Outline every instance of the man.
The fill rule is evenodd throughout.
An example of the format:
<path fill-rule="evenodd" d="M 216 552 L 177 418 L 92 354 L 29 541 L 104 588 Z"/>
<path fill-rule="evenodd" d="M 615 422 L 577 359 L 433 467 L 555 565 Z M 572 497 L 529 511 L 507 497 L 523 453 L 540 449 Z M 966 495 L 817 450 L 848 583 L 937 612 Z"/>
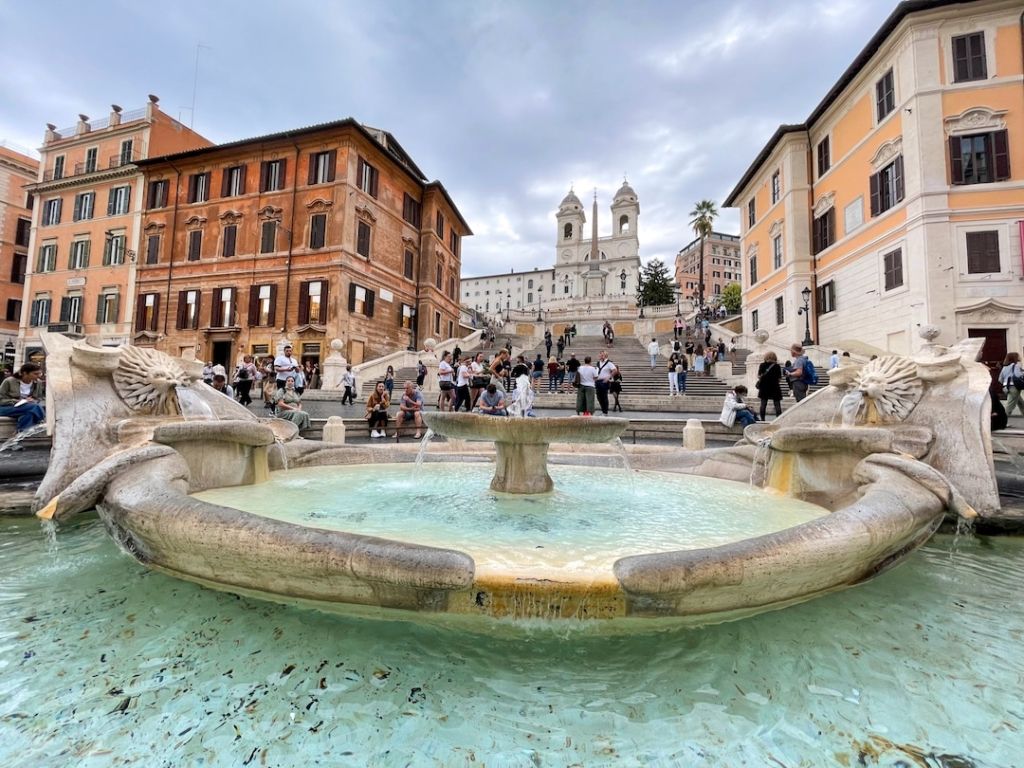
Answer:
<path fill-rule="evenodd" d="M 553 340 L 552 335 L 550 329 L 545 330 L 544 336 L 544 340 L 546 351 L 546 357 L 551 357 L 551 349 L 553 344 Z"/>
<path fill-rule="evenodd" d="M 556 346 L 557 352 L 557 356 L 560 360 L 563 355 L 565 347 L 565 339 L 564 335 L 560 335 L 557 342 Z M 550 352 L 549 355 L 550 358 Z"/>
<path fill-rule="evenodd" d="M 469 356 L 460 360 L 456 371 L 454 412 L 458 412 L 463 404 L 465 405 L 465 410 L 470 412 L 472 404 L 470 400 L 471 364 Z"/>
<path fill-rule="evenodd" d="M 651 341 L 648 345 L 647 349 L 650 359 L 650 365 L 652 372 L 656 367 L 658 358 L 660 354 L 660 346 L 657 341 L 656 338 L 652 337 Z"/>
<path fill-rule="evenodd" d="M 346 369 L 342 378 L 342 382 L 345 389 L 341 404 L 354 404 L 355 400 L 356 381 L 356 377 L 352 370 L 352 365 L 346 365 Z"/>
<path fill-rule="evenodd" d="M 576 400 L 576 414 L 591 415 L 594 411 L 596 380 L 597 371 L 591 363 L 591 356 L 586 356 L 582 365 L 578 365 L 579 385 Z M 606 403 L 607 401 L 607 389 L 606 391 Z"/>
<path fill-rule="evenodd" d="M 495 384 L 490 383 L 480 395 L 477 408 L 482 415 L 502 416 L 508 416 L 504 393 L 498 390 Z"/>
<path fill-rule="evenodd" d="M 42 377 L 42 367 L 29 361 L 21 366 L 17 375 L 12 375 L 4 379 L 0 387 L 0 416 L 16 419 L 16 432 L 23 432 L 44 421 L 45 415 L 42 405 L 44 396 L 42 383 L 38 380 Z"/>
<path fill-rule="evenodd" d="M 694 364 L 694 354 L 695 346 L 692 339 L 688 339 L 684 346 L 684 350 L 689 368 L 693 368 Z"/>
<path fill-rule="evenodd" d="M 230 398 L 234 399 L 234 392 L 232 387 L 227 384 L 226 376 L 222 374 L 215 374 L 211 383 L 212 388 Z"/>
<path fill-rule="evenodd" d="M 576 358 L 575 353 L 571 353 L 569 359 L 565 364 L 566 373 L 569 381 L 569 385 L 567 389 L 571 389 L 575 384 L 575 377 L 581 365 L 580 361 Z"/>
<path fill-rule="evenodd" d="M 396 420 L 398 428 L 408 421 L 414 421 L 417 430 L 413 438 L 421 439 L 422 422 L 423 398 L 421 393 L 412 381 L 406 381 L 404 385 L 404 391 L 399 404 L 399 409 Z"/>
<path fill-rule="evenodd" d="M 831 353 L 829 365 L 831 369 L 837 369 L 840 365 L 840 356 L 837 350 L 833 349 Z"/>
<path fill-rule="evenodd" d="M 292 345 L 286 345 L 281 354 L 276 357 L 274 361 L 274 367 L 277 389 L 284 389 L 286 380 L 289 376 L 293 377 L 300 369 L 297 359 L 292 356 Z"/>
<path fill-rule="evenodd" d="M 532 364 L 532 381 L 534 389 L 537 390 L 541 378 L 542 378 L 545 367 L 545 363 L 539 351 Z M 548 355 L 550 358 L 550 350 Z"/>
<path fill-rule="evenodd" d="M 607 352 L 603 350 L 599 353 L 598 363 L 596 367 L 595 394 L 603 415 L 607 417 L 609 408 L 609 401 L 608 396 L 612 378 L 617 369 L 616 365 L 608 359 Z"/>
<path fill-rule="evenodd" d="M 802 344 L 795 343 L 791 346 L 790 351 L 792 360 L 790 369 L 786 375 L 789 382 L 794 399 L 798 402 L 802 401 L 807 395 L 809 383 L 806 379 L 805 370 L 807 359 L 803 352 Z"/>
<path fill-rule="evenodd" d="M 204 383 L 211 385 L 213 380 L 214 372 L 214 367 L 212 361 L 208 361 L 204 366 L 202 370 L 202 376 Z"/>

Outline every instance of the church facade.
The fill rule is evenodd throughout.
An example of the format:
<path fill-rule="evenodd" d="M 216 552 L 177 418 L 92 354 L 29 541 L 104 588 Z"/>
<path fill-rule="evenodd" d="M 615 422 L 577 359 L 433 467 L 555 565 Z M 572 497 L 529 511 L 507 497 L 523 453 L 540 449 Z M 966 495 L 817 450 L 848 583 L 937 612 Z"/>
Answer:
<path fill-rule="evenodd" d="M 611 208 L 611 235 L 598 236 L 598 202 L 595 194 L 589 228 L 583 204 L 571 189 L 560 204 L 556 216 L 555 258 L 553 267 L 461 279 L 462 304 L 486 315 L 496 315 L 513 310 L 538 310 L 596 303 L 613 299 L 636 299 L 640 270 L 638 228 L 639 204 L 636 192 L 625 181 L 614 196 Z"/>

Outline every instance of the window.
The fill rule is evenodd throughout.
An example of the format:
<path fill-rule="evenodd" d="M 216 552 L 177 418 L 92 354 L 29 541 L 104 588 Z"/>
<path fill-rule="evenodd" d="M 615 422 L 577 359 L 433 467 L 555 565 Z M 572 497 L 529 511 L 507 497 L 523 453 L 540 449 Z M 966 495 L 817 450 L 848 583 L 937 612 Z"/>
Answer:
<path fill-rule="evenodd" d="M 95 199 L 95 192 L 78 193 L 74 198 L 73 221 L 87 220 L 92 219 L 94 215 Z"/>
<path fill-rule="evenodd" d="M 777 235 L 772 239 L 773 261 L 773 269 L 777 269 L 781 268 L 783 262 L 782 247 L 782 239 L 781 235 Z"/>
<path fill-rule="evenodd" d="M 533 300 L 533 293 L 531 292 L 527 294 L 527 304 L 532 304 Z"/>
<path fill-rule="evenodd" d="M 816 293 L 816 309 L 818 316 L 835 311 L 835 288 L 834 281 L 830 281 L 822 285 L 818 286 Z"/>
<path fill-rule="evenodd" d="M 193 230 L 188 233 L 188 242 L 187 261 L 197 261 L 201 259 L 202 237 L 202 230 Z"/>
<path fill-rule="evenodd" d="M 441 313 L 435 310 L 434 317 L 434 334 L 440 334 L 441 328 Z"/>
<path fill-rule="evenodd" d="M 62 200 L 58 198 L 45 201 L 42 216 L 42 224 L 45 226 L 55 225 L 60 223 L 61 215 L 61 206 Z"/>
<path fill-rule="evenodd" d="M 323 325 L 327 323 L 328 317 L 328 290 L 329 284 L 323 280 L 301 282 L 299 296 L 299 312 L 298 321 L 300 325 L 309 324 L 316 324 Z"/>
<path fill-rule="evenodd" d="M 404 276 L 408 279 L 413 279 L 414 275 L 414 257 L 413 252 L 409 250 L 405 250 L 404 255 Z"/>
<path fill-rule="evenodd" d="M 277 222 L 273 220 L 263 221 L 261 228 L 260 254 L 272 253 L 276 251 L 277 226 Z"/>
<path fill-rule="evenodd" d="M 116 234 L 108 236 L 105 242 L 103 261 L 103 265 L 119 265 L 124 263 L 124 259 L 126 247 L 126 234 Z"/>
<path fill-rule="evenodd" d="M 79 294 L 62 297 L 61 301 L 59 321 L 63 323 L 78 324 L 82 321 L 84 298 Z"/>
<path fill-rule="evenodd" d="M 365 221 L 357 221 L 357 239 L 356 250 L 358 254 L 368 259 L 370 255 L 370 250 L 371 228 Z"/>
<path fill-rule="evenodd" d="M 41 297 L 33 300 L 31 308 L 30 321 L 30 326 L 45 326 L 49 324 L 50 320 L 52 304 L 52 299 L 48 297 Z"/>
<path fill-rule="evenodd" d="M 534 287 L 534 283 L 533 279 L 529 279 L 528 282 L 527 287 L 528 289 L 532 289 Z"/>
<path fill-rule="evenodd" d="M 448 289 L 447 294 L 450 298 L 455 299 L 457 291 L 455 285 L 455 279 L 453 275 L 449 275 L 448 280 Z"/>
<path fill-rule="evenodd" d="M 952 37 L 952 47 L 954 71 L 954 82 L 962 82 L 987 79 L 987 73 L 985 53 L 984 32 Z"/>
<path fill-rule="evenodd" d="M 403 202 L 403 219 L 414 227 L 419 228 L 421 224 L 421 206 L 420 202 L 411 197 L 408 193 L 404 193 Z"/>
<path fill-rule="evenodd" d="M 158 327 L 158 322 L 159 294 L 154 293 L 140 294 L 138 305 L 136 309 L 136 326 L 135 330 L 138 332 L 156 332 Z"/>
<path fill-rule="evenodd" d="M 107 211 L 107 216 L 118 215 L 128 214 L 130 197 L 130 186 L 126 185 L 112 188 L 109 193 Z"/>
<path fill-rule="evenodd" d="M 44 273 L 54 271 L 56 267 L 57 255 L 57 243 L 47 243 L 40 246 L 36 269 L 36 273 Z"/>
<path fill-rule="evenodd" d="M 773 172 L 771 179 L 771 203 L 774 205 L 780 200 L 781 190 L 780 171 Z"/>
<path fill-rule="evenodd" d="M 354 283 L 350 283 L 348 309 L 350 313 L 362 314 L 368 317 L 372 317 L 374 308 L 374 292 Z"/>
<path fill-rule="evenodd" d="M 378 193 L 378 170 L 360 157 L 357 166 L 357 185 L 360 190 L 376 198 Z"/>
<path fill-rule="evenodd" d="M 179 330 L 198 329 L 200 304 L 201 298 L 198 290 L 183 290 L 178 292 L 178 304 L 176 328 Z"/>
<path fill-rule="evenodd" d="M 157 180 L 150 182 L 148 190 L 147 203 L 147 209 L 161 208 L 167 205 L 168 200 L 169 180 Z"/>
<path fill-rule="evenodd" d="M 892 207 L 904 199 L 903 163 L 902 156 L 900 156 L 876 174 L 870 176 L 871 215 L 876 216 Z"/>
<path fill-rule="evenodd" d="M 160 235 L 150 235 L 147 239 L 146 264 L 157 264 L 159 261 L 160 239 Z"/>
<path fill-rule="evenodd" d="M 333 182 L 335 178 L 336 157 L 337 153 L 336 150 L 329 150 L 310 154 L 308 184 L 319 184 Z"/>
<path fill-rule="evenodd" d="M 572 223 L 565 223 L 563 230 L 563 239 L 570 240 L 573 236 L 573 227 Z"/>
<path fill-rule="evenodd" d="M 827 136 L 817 144 L 817 174 L 819 178 L 825 174 L 830 169 L 830 138 Z"/>
<path fill-rule="evenodd" d="M 832 245 L 835 240 L 835 209 L 831 207 L 828 211 L 813 220 L 813 253 L 816 254 Z"/>
<path fill-rule="evenodd" d="M 86 269 L 89 264 L 90 240 L 76 240 L 71 243 L 69 258 L 68 268 L 72 270 L 79 269 Z"/>
<path fill-rule="evenodd" d="M 449 249 L 453 255 L 458 255 L 459 238 L 455 230 L 450 228 L 449 231 Z"/>
<path fill-rule="evenodd" d="M 436 288 L 441 289 L 443 282 L 443 267 L 440 263 L 436 266 L 435 277 L 435 284 Z"/>
<path fill-rule="evenodd" d="M 750 284 L 752 287 L 758 281 L 757 265 L 757 259 L 756 254 L 749 256 L 749 262 Z"/>
<path fill-rule="evenodd" d="M 233 257 L 236 253 L 237 225 L 225 225 L 222 229 L 222 257 Z"/>
<path fill-rule="evenodd" d="M 53 180 L 58 180 L 64 178 L 65 160 L 65 156 L 61 155 L 54 158 Z"/>
<path fill-rule="evenodd" d="M 25 254 L 13 253 L 11 272 L 11 282 L 15 284 L 24 284 L 27 267 L 28 256 Z"/>
<path fill-rule="evenodd" d="M 327 214 L 314 214 L 310 220 L 310 248 L 317 249 L 325 247 L 325 241 L 327 218 Z"/>
<path fill-rule="evenodd" d="M 236 289 L 231 287 L 222 287 L 214 290 L 214 298 L 213 305 L 211 309 L 211 327 L 232 327 L 236 324 L 235 315 L 235 301 Z"/>
<path fill-rule="evenodd" d="M 883 255 L 884 291 L 890 291 L 896 288 L 903 286 L 904 282 L 903 274 L 902 253 L 902 249 L 897 249 Z"/>
<path fill-rule="evenodd" d="M 444 233 L 444 218 L 443 214 L 439 211 L 437 211 L 435 221 L 435 231 L 438 237 L 443 239 Z"/>
<path fill-rule="evenodd" d="M 988 273 L 999 273 L 1001 270 L 998 231 L 982 231 L 980 232 L 970 232 L 966 233 L 967 270 L 969 274 Z"/>
<path fill-rule="evenodd" d="M 624 214 L 619 219 L 619 232 L 622 234 L 628 233 L 630 230 L 630 225 L 629 216 Z"/>
<path fill-rule="evenodd" d="M 86 150 L 84 166 L 84 173 L 90 173 L 96 171 L 98 158 L 98 148 L 92 147 Z"/>
<path fill-rule="evenodd" d="M 20 320 L 22 301 L 17 299 L 7 299 L 5 320 L 9 322 L 19 322 Z"/>
<path fill-rule="evenodd" d="M 96 323 L 101 324 L 112 324 L 118 322 L 119 306 L 119 295 L 116 289 L 105 289 L 98 298 Z"/>
<path fill-rule="evenodd" d="M 278 160 L 265 161 L 261 163 L 260 188 L 260 192 L 278 191 L 284 189 L 284 184 L 286 163 L 286 159 L 276 159 Z"/>
<path fill-rule="evenodd" d="M 248 321 L 250 326 L 271 327 L 275 325 L 277 286 L 272 284 L 250 286 L 249 314 Z"/>
<path fill-rule="evenodd" d="M 785 321 L 784 300 L 782 296 L 775 298 L 775 305 L 776 325 L 782 325 Z"/>
<path fill-rule="evenodd" d="M 1005 129 L 993 132 L 968 136 L 955 136 L 950 138 L 951 183 L 955 185 L 960 184 L 972 184 L 1006 180 L 1010 178 L 1008 143 L 1008 133 Z"/>
<path fill-rule="evenodd" d="M 747 215 L 748 223 L 748 227 L 753 227 L 756 221 L 756 201 L 753 197 L 748 203 L 748 217 Z"/>
<path fill-rule="evenodd" d="M 130 163 L 134 159 L 133 152 L 133 139 L 127 139 L 121 142 L 121 145 L 119 157 L 119 165 L 124 165 Z"/>
<path fill-rule="evenodd" d="M 245 194 L 245 185 L 246 167 L 243 165 L 231 167 L 224 169 L 222 176 L 222 197 L 230 197 L 239 196 Z"/>
<path fill-rule="evenodd" d="M 192 174 L 189 178 L 189 184 L 188 203 L 199 203 L 208 201 L 209 197 L 211 173 L 207 172 L 204 173 Z"/>
<path fill-rule="evenodd" d="M 412 329 L 413 311 L 413 307 L 404 303 L 400 305 L 399 320 L 400 327 L 404 329 Z"/>
<path fill-rule="evenodd" d="M 19 218 L 16 225 L 15 246 L 28 247 L 30 241 L 31 223 L 30 219 Z"/>
<path fill-rule="evenodd" d="M 893 111 L 895 107 L 894 78 L 892 68 L 876 82 L 876 106 L 877 122 L 881 122 L 887 115 Z"/>

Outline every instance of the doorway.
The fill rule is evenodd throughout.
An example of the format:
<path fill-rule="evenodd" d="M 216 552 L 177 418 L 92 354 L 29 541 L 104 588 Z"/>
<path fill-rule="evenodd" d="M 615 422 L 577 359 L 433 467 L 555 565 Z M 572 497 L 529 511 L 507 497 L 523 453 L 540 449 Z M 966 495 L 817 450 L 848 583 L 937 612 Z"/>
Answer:
<path fill-rule="evenodd" d="M 350 340 L 349 343 L 349 354 L 348 363 L 351 365 L 358 365 L 364 361 L 364 341 Z"/>
<path fill-rule="evenodd" d="M 994 379 L 998 377 L 1000 371 L 1007 352 L 1007 329 L 987 329 L 967 328 L 968 338 L 981 338 L 985 340 L 981 351 L 981 362 L 988 366 Z"/>
<path fill-rule="evenodd" d="M 232 345 L 232 341 L 214 341 L 212 344 L 212 361 L 214 365 L 223 365 L 226 371 L 231 371 L 234 367 L 231 357 Z"/>

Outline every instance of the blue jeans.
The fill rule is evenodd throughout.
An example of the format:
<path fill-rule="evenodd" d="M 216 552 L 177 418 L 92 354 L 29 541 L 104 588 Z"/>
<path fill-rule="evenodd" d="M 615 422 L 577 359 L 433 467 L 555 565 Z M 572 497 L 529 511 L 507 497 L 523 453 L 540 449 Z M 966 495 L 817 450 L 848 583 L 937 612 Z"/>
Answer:
<path fill-rule="evenodd" d="M 26 403 L 18 406 L 0 406 L 0 417 L 8 417 L 17 419 L 17 424 L 16 428 L 17 432 L 22 432 L 45 420 L 45 415 L 42 407 L 36 403 Z"/>
<path fill-rule="evenodd" d="M 758 421 L 755 415 L 750 409 L 742 409 L 737 411 L 736 412 L 736 421 L 742 424 L 743 428 Z"/>
<path fill-rule="evenodd" d="M 685 393 L 686 389 L 686 379 L 687 375 L 685 371 L 683 372 L 677 372 L 678 388 L 681 393 Z"/>

